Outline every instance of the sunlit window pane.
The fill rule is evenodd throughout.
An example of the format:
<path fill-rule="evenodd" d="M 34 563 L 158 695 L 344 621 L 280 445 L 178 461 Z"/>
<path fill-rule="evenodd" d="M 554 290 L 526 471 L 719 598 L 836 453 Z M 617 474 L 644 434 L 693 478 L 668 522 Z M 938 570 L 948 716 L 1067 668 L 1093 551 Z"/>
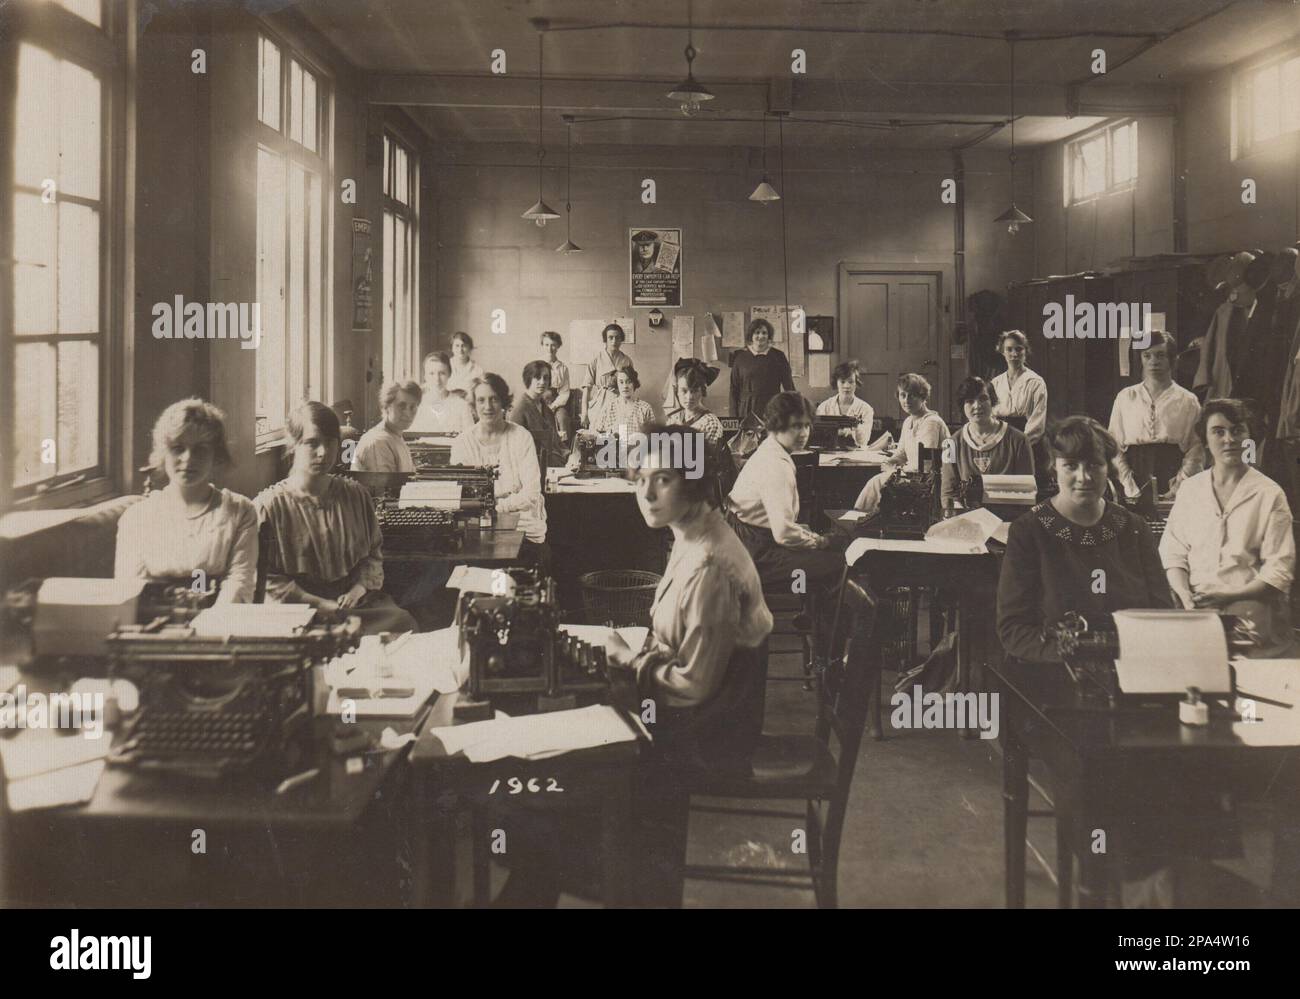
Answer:
<path fill-rule="evenodd" d="M 58 387 L 57 408 L 59 432 L 57 455 L 58 474 L 81 471 L 98 464 L 99 441 L 98 437 L 99 417 L 99 349 L 96 343 L 85 341 L 71 341 L 58 344 Z"/>
<path fill-rule="evenodd" d="M 394 224 L 395 216 L 385 209 L 383 223 L 383 242 L 385 258 L 383 269 L 383 306 L 382 355 L 381 359 L 383 376 L 389 378 L 393 363 L 395 333 L 394 310 L 394 268 L 390 262 L 394 259 Z"/>
<path fill-rule="evenodd" d="M 100 237 L 98 212 L 88 207 L 70 202 L 62 202 L 57 206 L 59 221 L 58 254 L 58 302 L 59 314 L 58 333 L 86 333 L 99 331 L 100 269 L 99 244 Z"/>
<path fill-rule="evenodd" d="M 18 86 L 14 135 L 14 178 L 17 185 L 40 189 L 45 178 L 57 180 L 59 167 L 58 133 L 50 124 L 57 120 L 59 103 L 59 61 L 45 51 L 29 44 L 22 44 L 19 49 L 17 69 Z"/>
<path fill-rule="evenodd" d="M 282 157 L 269 150 L 258 148 L 257 296 L 260 305 L 263 339 L 257 354 L 257 433 L 264 433 L 279 427 L 286 411 L 284 391 L 285 319 L 284 281 L 285 273 L 285 167 Z"/>
<path fill-rule="evenodd" d="M 57 205 L 43 203 L 37 194 L 16 193 L 14 197 L 14 257 L 16 261 L 13 280 L 15 333 L 20 334 L 46 334 L 56 331 L 57 282 L 56 261 Z"/>
<path fill-rule="evenodd" d="M 407 153 L 399 144 L 396 148 L 395 169 L 395 199 L 404 204 L 408 203 L 408 186 L 409 178 Z"/>
<path fill-rule="evenodd" d="M 310 380 L 307 393 L 319 392 L 323 387 L 324 371 L 322 366 L 324 338 L 322 279 L 322 249 L 323 245 L 320 179 L 310 172 L 307 176 L 306 207 L 308 222 L 307 243 L 308 247 L 307 290 L 310 361 Z"/>
<path fill-rule="evenodd" d="M 298 62 L 290 60 L 289 115 L 289 138 L 297 142 L 302 142 L 302 105 L 303 75 L 302 68 Z"/>
<path fill-rule="evenodd" d="M 1255 141 L 1263 141 L 1278 135 L 1280 130 L 1279 97 L 1279 66 L 1273 65 L 1260 70 L 1255 76 L 1253 82 L 1253 137 Z"/>
<path fill-rule="evenodd" d="M 1114 130 L 1112 134 L 1112 167 L 1113 179 L 1116 184 L 1125 183 L 1132 179 L 1132 154 L 1131 143 L 1132 131 L 1131 126 L 1126 125 Z"/>
<path fill-rule="evenodd" d="M 298 164 L 291 164 L 289 182 L 289 265 L 288 282 L 289 294 L 287 311 L 289 395 L 291 404 L 305 398 L 306 328 L 306 207 L 305 203 L 306 183 L 305 171 Z"/>
<path fill-rule="evenodd" d="M 91 71 L 65 60 L 60 66 L 58 133 L 59 137 L 59 188 L 62 193 L 93 199 L 100 198 L 101 152 L 101 82 Z"/>
<path fill-rule="evenodd" d="M 1281 114 L 1281 131 L 1294 131 L 1300 129 L 1300 56 L 1283 63 L 1280 76 L 1280 91 L 1282 99 Z"/>
<path fill-rule="evenodd" d="M 392 142 L 386 135 L 383 141 L 384 160 L 383 171 L 383 194 L 391 196 L 392 192 L 391 173 L 390 175 Z"/>
<path fill-rule="evenodd" d="M 1097 194 L 1104 190 L 1106 173 L 1105 164 L 1106 143 L 1104 135 L 1084 142 L 1080 148 L 1081 157 L 1083 165 L 1083 186 L 1082 195 L 1086 197 Z"/>
<path fill-rule="evenodd" d="M 33 484 L 56 474 L 56 465 L 42 462 L 45 440 L 57 444 L 57 422 L 56 349 L 51 343 L 19 343 L 15 348 L 13 393 L 15 406 L 13 482 L 16 487 Z"/>
<path fill-rule="evenodd" d="M 259 40 L 260 61 L 259 84 L 259 120 L 277 130 L 281 129 L 280 101 L 281 91 L 281 60 L 279 47 L 271 40 L 261 36 Z"/>
<path fill-rule="evenodd" d="M 304 146 L 313 151 L 317 151 L 317 127 L 318 121 L 317 90 L 315 77 L 310 72 L 304 71 L 303 76 L 303 123 L 302 127 L 303 137 L 302 141 Z"/>
<path fill-rule="evenodd" d="M 98 27 L 103 27 L 102 0 L 55 0 L 57 4 Z"/>

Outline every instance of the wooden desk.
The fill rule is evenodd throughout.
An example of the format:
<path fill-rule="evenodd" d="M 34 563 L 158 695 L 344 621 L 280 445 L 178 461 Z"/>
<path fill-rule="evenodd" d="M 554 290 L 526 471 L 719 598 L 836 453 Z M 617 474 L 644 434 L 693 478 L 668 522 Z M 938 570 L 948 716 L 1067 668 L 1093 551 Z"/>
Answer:
<path fill-rule="evenodd" d="M 634 859 L 630 854 L 632 790 L 643 749 L 643 739 L 574 752 L 536 762 L 513 758 L 474 764 L 462 758 L 431 757 L 417 749 L 411 757 L 414 811 L 421 835 L 415 858 L 414 901 L 418 907 L 445 907 L 459 898 L 454 851 L 457 814 L 467 809 L 472 813 L 471 835 L 474 846 L 473 899 L 478 905 L 489 901 L 489 844 L 493 831 L 483 819 L 488 806 L 509 810 L 506 821 L 515 818 L 524 823 L 539 810 L 594 809 L 599 812 L 600 874 L 606 907 L 626 906 L 635 901 L 629 893 Z M 450 725 L 458 694 L 440 695 L 425 723 L 424 730 Z M 526 790 L 510 796 L 507 781 L 518 777 Z M 527 791 L 530 780 L 540 791 Z M 563 788 L 561 792 L 547 791 L 548 786 Z"/>
<path fill-rule="evenodd" d="M 862 577 L 878 594 L 895 587 L 944 588 L 957 594 L 956 625 L 957 630 L 956 661 L 958 690 L 964 692 L 977 690 L 973 634 L 979 621 L 992 612 L 995 602 L 1000 558 L 1006 547 L 991 541 L 986 555 L 957 555 L 878 551 L 867 551 L 850 569 L 850 574 Z M 878 673 L 873 688 L 873 703 L 868 713 L 869 732 L 876 740 L 884 737 L 880 717 L 879 673 L 881 658 L 879 643 L 873 643 L 874 652 L 867 660 Z M 862 522 L 850 523 L 839 519 L 846 511 L 828 509 L 827 514 L 836 530 L 851 537 L 879 535 Z M 962 731 L 962 738 L 974 738 L 978 735 L 972 728 Z M 913 539 L 919 532 L 909 532 Z"/>
<path fill-rule="evenodd" d="M 1292 710 L 1261 704 L 1254 725 L 1233 721 L 1224 713 L 1212 714 L 1210 724 L 1202 729 L 1180 725 L 1175 705 L 1107 710 L 1084 701 L 1062 665 L 1013 662 L 989 666 L 1000 700 L 1000 736 L 1004 757 L 1006 906 L 1025 906 L 1025 839 L 1028 811 L 1028 762 L 1031 757 L 1044 760 L 1052 773 L 1057 825 L 1058 905 L 1070 906 L 1073 856 L 1079 860 L 1079 901 L 1083 907 L 1102 907 L 1118 895 L 1119 874 L 1114 841 L 1136 816 L 1162 818 L 1161 797 L 1174 801 L 1180 788 L 1195 787 L 1201 792 L 1229 791 L 1236 796 L 1282 792 L 1293 799 L 1300 781 L 1300 760 L 1294 750 L 1300 740 Z M 1107 852 L 1093 852 L 1093 830 L 1108 832 Z"/>
<path fill-rule="evenodd" d="M 272 787 L 237 779 L 206 780 L 107 766 L 91 800 L 84 805 L 9 814 L 12 837 L 1 882 L 19 901 L 41 905 L 216 905 L 371 904 L 399 902 L 400 844 L 407 819 L 403 769 L 397 765 L 410 749 L 365 751 L 362 771 L 348 775 L 345 758 L 333 755 L 328 739 L 336 720 L 314 718 L 318 777 L 280 796 Z M 383 727 L 412 732 L 421 718 L 365 720 L 355 722 L 376 744 Z M 206 852 L 193 852 L 197 830 L 202 830 Z M 148 881 L 156 869 L 167 872 L 157 882 Z"/>
<path fill-rule="evenodd" d="M 872 461 L 843 460 L 841 456 L 852 452 L 823 452 L 819 454 L 815 475 L 814 502 L 815 508 L 810 522 L 815 529 L 825 531 L 829 526 L 826 521 L 832 509 L 851 508 L 867 482 L 881 472 L 882 462 Z"/>

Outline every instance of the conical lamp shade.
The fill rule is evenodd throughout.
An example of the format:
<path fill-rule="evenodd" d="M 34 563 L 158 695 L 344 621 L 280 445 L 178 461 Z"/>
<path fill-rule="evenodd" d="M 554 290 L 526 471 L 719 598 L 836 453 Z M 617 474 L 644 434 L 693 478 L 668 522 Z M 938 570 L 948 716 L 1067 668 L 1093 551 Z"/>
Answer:
<path fill-rule="evenodd" d="M 1018 223 L 1032 223 L 1033 219 L 1017 208 L 1014 202 L 1009 209 L 993 220 L 997 223 L 1015 222 Z"/>
<path fill-rule="evenodd" d="M 765 204 L 771 202 L 781 200 L 781 196 L 770 183 L 766 177 L 764 177 L 755 189 L 749 196 L 749 200 Z"/>
<path fill-rule="evenodd" d="M 575 253 L 582 252 L 582 248 L 577 245 L 570 239 L 566 239 L 565 243 L 556 248 L 555 252 L 566 254 L 566 255 Z"/>
<path fill-rule="evenodd" d="M 540 200 L 523 213 L 521 217 L 527 219 L 535 221 L 540 225 L 544 225 L 548 221 L 562 217 L 542 200 Z"/>

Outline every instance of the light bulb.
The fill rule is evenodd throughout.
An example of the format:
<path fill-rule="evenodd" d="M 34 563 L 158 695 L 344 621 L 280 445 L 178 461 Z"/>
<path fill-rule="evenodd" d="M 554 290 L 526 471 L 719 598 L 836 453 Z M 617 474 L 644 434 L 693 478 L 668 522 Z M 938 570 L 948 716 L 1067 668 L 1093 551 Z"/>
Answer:
<path fill-rule="evenodd" d="M 1016 236 L 1020 230 L 1020 224 L 1016 221 L 1012 221 L 1008 226 L 1007 231 L 1009 235 Z"/>
<path fill-rule="evenodd" d="M 680 105 L 680 109 L 684 116 L 691 117 L 700 110 L 701 104 L 697 101 L 685 101 Z"/>
<path fill-rule="evenodd" d="M 539 217 L 535 220 L 537 227 L 542 228 L 546 226 L 548 220 L 543 217 Z"/>

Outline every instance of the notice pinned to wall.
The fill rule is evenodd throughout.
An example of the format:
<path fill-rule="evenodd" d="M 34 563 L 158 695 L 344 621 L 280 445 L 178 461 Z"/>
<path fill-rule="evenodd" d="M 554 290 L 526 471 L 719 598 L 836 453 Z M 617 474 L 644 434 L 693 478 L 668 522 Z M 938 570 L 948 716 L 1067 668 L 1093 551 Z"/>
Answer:
<path fill-rule="evenodd" d="M 675 363 L 676 359 L 694 357 L 694 315 L 677 315 L 672 317 L 672 358 Z"/>
<path fill-rule="evenodd" d="M 808 356 L 808 377 L 810 387 L 830 387 L 831 355 L 819 353 Z"/>
<path fill-rule="evenodd" d="M 612 321 L 619 325 L 624 331 L 626 335 L 625 341 L 625 345 L 632 345 L 636 343 L 636 329 L 634 316 L 625 316 L 616 318 Z"/>
<path fill-rule="evenodd" d="M 722 347 L 737 348 L 744 346 L 744 340 L 745 320 L 743 311 L 728 311 L 722 313 Z"/>
<path fill-rule="evenodd" d="M 806 353 L 806 317 L 801 307 L 794 306 L 790 307 L 790 325 L 788 347 L 788 359 L 790 363 L 792 375 L 796 377 L 803 377 L 807 374 Z"/>

